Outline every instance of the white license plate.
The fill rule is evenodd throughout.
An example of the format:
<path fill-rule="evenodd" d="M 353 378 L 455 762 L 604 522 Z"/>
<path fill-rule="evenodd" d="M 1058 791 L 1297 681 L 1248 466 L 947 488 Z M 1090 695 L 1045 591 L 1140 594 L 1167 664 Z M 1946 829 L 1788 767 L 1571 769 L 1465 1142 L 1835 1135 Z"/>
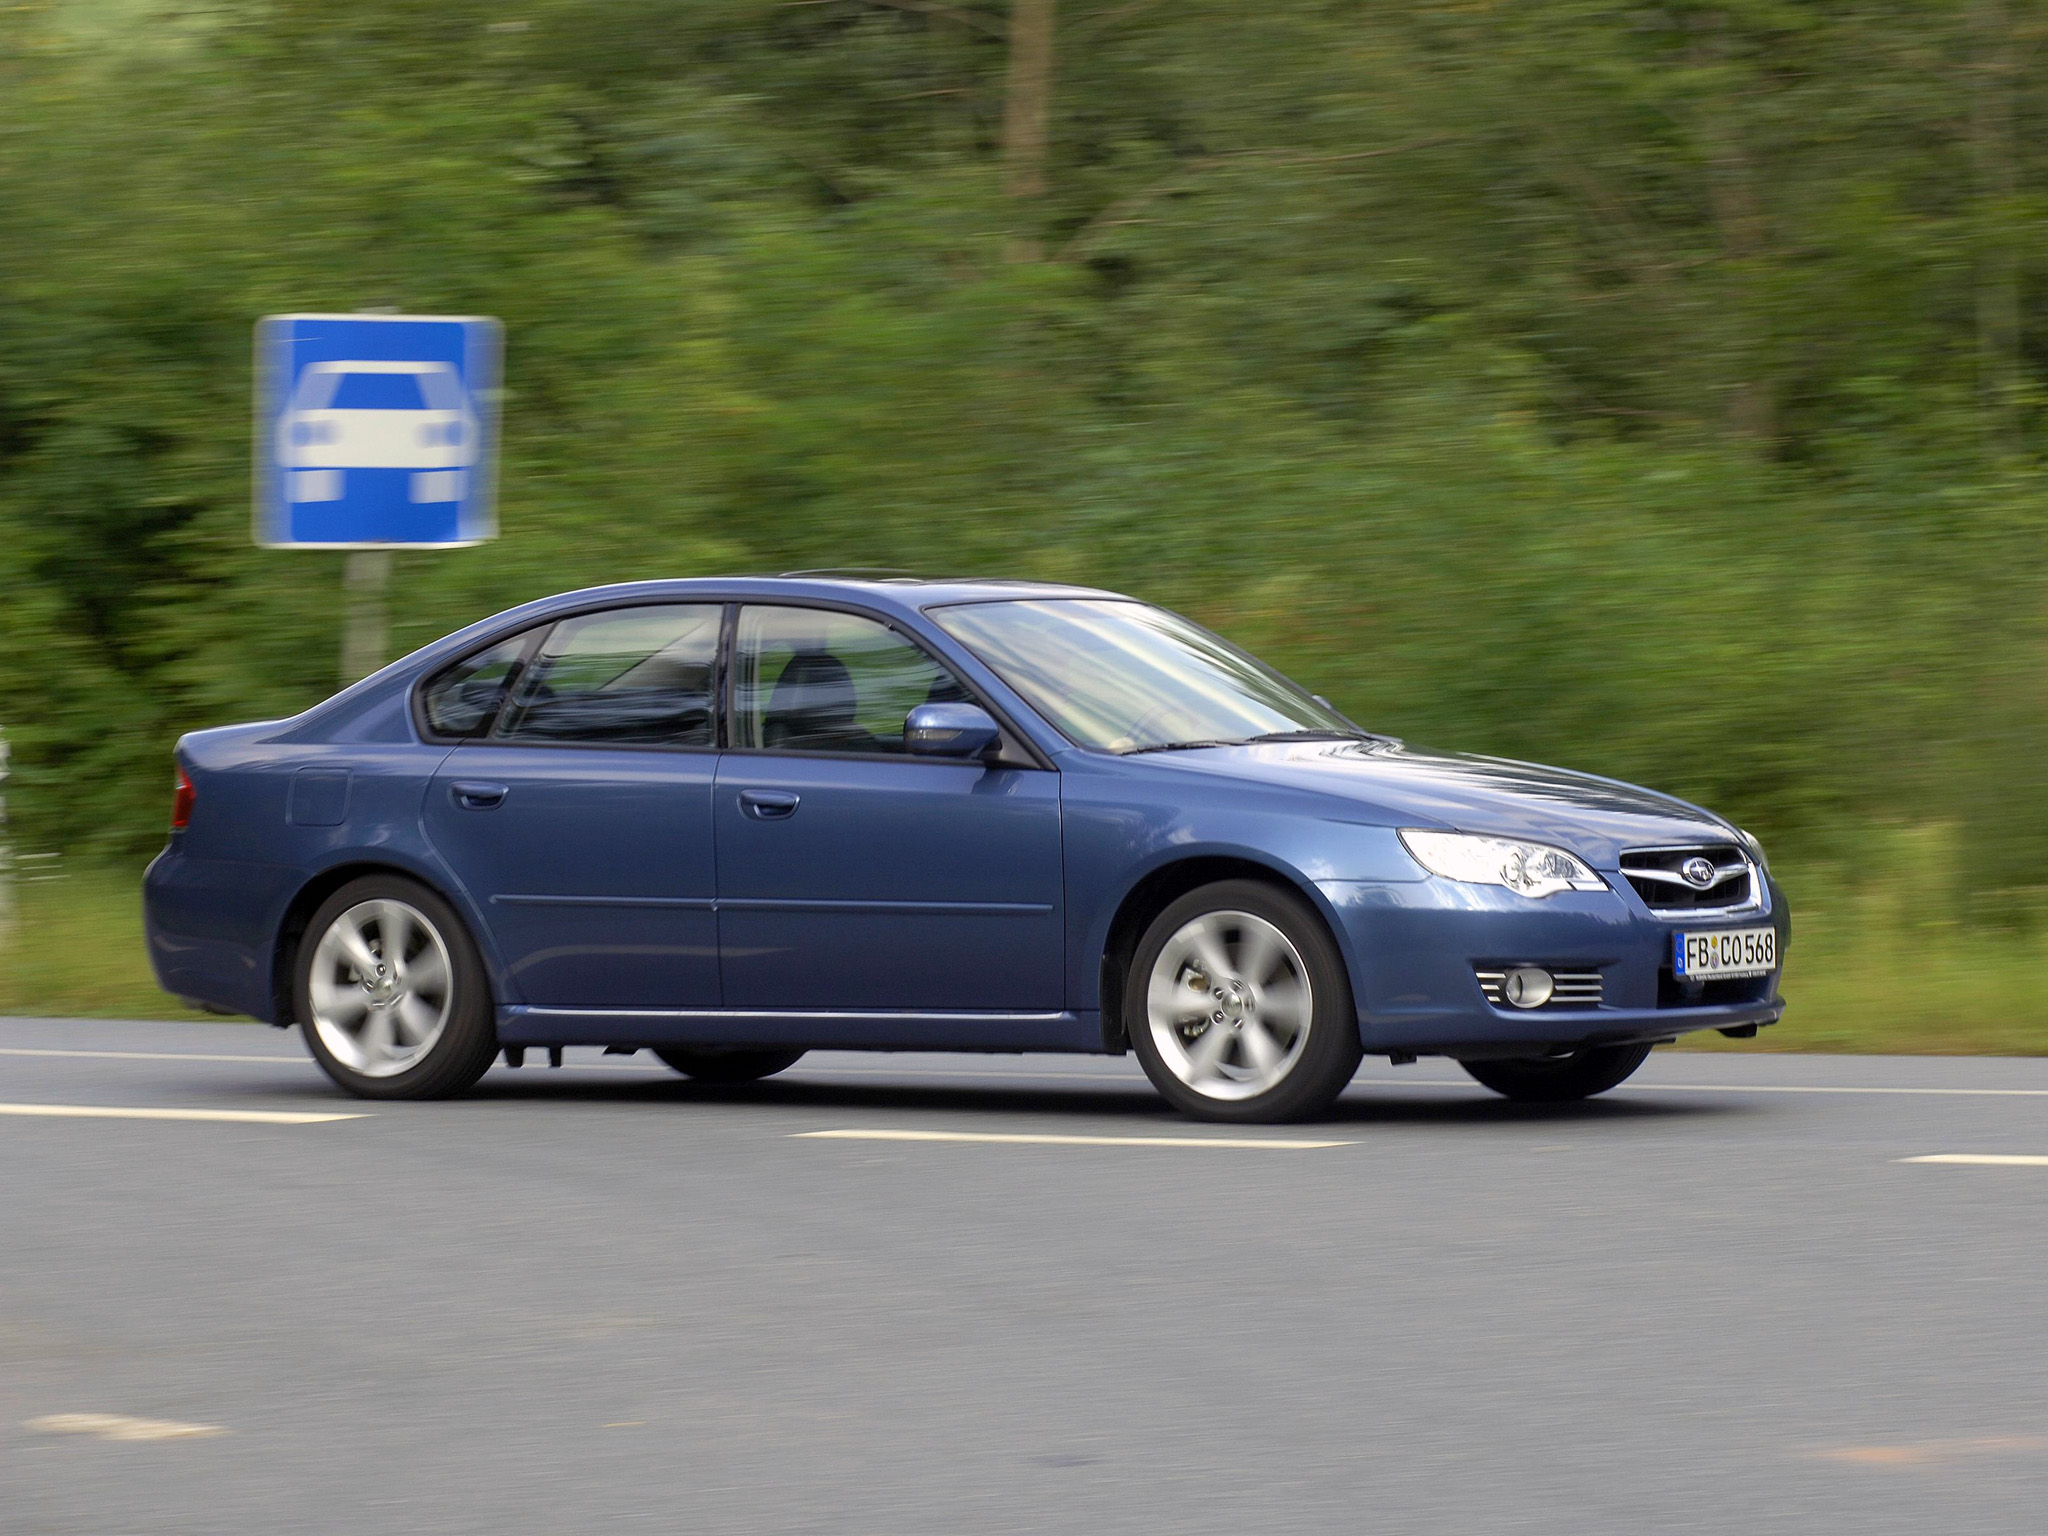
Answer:
<path fill-rule="evenodd" d="M 1777 961 L 1775 928 L 1761 928 L 1699 932 L 1680 932 L 1674 935 L 1674 970 L 1678 977 L 1693 979 L 1749 977 L 1767 974 L 1776 968 Z"/>

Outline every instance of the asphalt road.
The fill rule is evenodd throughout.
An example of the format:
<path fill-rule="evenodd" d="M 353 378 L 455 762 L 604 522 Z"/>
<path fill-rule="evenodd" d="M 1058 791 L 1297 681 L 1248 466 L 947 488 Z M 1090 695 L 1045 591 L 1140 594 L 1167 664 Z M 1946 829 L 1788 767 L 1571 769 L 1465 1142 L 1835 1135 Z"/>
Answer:
<path fill-rule="evenodd" d="M 828 1055 L 748 1090 L 701 1090 L 641 1059 L 495 1071 L 464 1101 L 367 1105 L 336 1094 L 289 1035 L 253 1026 L 0 1019 L 0 1531 L 27 1533 L 537 1532 L 1138 1533 L 2034 1533 L 2048 1526 L 2048 1166 L 1902 1163 L 1932 1153 L 2048 1155 L 2048 1061 L 1655 1055 L 1635 1083 L 1594 1104 L 1542 1112 L 1500 1102 L 1441 1065 L 1368 1066 L 1331 1118 L 1309 1127 L 1223 1131 L 1166 1115 L 1129 1061 Z M 361 1118 L 296 1121 L 112 1118 L 22 1112 L 54 1105 Z M 815 1138 L 845 1130 L 1110 1138 L 1106 1144 Z M 1144 1138 L 1336 1142 L 1308 1147 L 1138 1145 Z"/>

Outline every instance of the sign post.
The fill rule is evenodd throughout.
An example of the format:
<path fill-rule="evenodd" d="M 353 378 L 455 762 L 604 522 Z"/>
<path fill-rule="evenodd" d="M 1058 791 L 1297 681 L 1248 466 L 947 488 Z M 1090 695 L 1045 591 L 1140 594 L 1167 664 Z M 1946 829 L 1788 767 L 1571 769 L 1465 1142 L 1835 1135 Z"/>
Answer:
<path fill-rule="evenodd" d="M 341 673 L 343 686 L 367 676 L 382 666 L 389 652 L 386 598 L 392 559 L 389 549 L 354 550 L 346 556 L 343 574 L 344 604 Z"/>
<path fill-rule="evenodd" d="M 488 317 L 295 314 L 264 317 L 256 327 L 254 539 L 263 548 L 346 550 L 343 685 L 374 671 L 386 658 L 384 593 L 395 548 L 462 548 L 494 537 L 502 327 Z"/>

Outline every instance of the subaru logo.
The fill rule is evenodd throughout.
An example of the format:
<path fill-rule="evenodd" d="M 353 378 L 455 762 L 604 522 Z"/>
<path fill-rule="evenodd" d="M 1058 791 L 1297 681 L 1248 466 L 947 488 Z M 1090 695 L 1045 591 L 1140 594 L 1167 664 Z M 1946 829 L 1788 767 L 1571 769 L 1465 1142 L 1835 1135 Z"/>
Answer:
<path fill-rule="evenodd" d="M 1715 865 L 1706 857 L 1696 856 L 1685 860 L 1678 872 L 1687 883 L 1697 889 L 1704 890 L 1715 883 L 1717 872 Z"/>

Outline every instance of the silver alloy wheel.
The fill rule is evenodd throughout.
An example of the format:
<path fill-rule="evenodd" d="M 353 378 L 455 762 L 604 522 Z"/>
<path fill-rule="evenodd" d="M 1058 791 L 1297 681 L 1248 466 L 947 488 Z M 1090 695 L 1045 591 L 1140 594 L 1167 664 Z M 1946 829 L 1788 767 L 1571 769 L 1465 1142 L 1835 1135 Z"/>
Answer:
<path fill-rule="evenodd" d="M 1179 1081 L 1206 1098 L 1231 1101 L 1253 1098 L 1273 1088 L 1294 1069 L 1308 1040 L 1313 1014 L 1313 997 L 1305 962 L 1285 933 L 1270 921 L 1245 911 L 1208 912 L 1191 920 L 1169 938 L 1154 963 L 1147 985 L 1147 1013 L 1151 1039 L 1163 1062 Z"/>
<path fill-rule="evenodd" d="M 390 898 L 379 898 L 354 905 L 338 915 L 318 941 L 308 981 L 312 1024 L 331 1057 L 353 1072 L 372 1078 L 401 1074 L 422 1060 L 440 1037 L 449 1018 L 453 993 L 452 968 L 445 942 L 430 921 L 412 905 Z"/>

